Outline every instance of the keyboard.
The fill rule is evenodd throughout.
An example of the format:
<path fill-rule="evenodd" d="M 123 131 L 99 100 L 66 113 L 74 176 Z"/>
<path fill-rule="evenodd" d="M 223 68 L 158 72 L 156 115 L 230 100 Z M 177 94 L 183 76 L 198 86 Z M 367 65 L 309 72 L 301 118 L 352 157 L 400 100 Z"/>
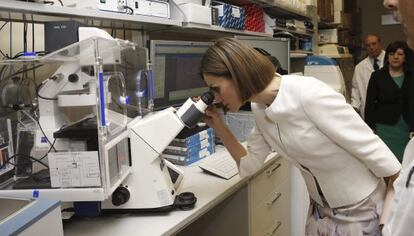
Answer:
<path fill-rule="evenodd" d="M 238 170 L 236 162 L 233 159 L 228 152 L 222 151 L 224 152 L 216 153 L 204 159 L 203 159 L 199 165 L 200 168 L 205 171 L 209 173 L 220 177 L 225 179 L 229 179 L 238 174 Z"/>

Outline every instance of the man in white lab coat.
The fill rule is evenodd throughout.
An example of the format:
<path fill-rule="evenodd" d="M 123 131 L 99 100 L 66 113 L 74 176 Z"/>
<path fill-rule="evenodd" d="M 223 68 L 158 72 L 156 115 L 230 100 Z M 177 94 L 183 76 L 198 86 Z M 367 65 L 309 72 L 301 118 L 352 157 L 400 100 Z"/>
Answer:
<path fill-rule="evenodd" d="M 381 43 L 381 40 L 379 36 L 374 34 L 367 34 L 364 40 L 364 44 L 367 51 L 368 56 L 358 64 L 355 68 L 352 84 L 351 104 L 354 109 L 359 113 L 362 118 L 364 118 L 364 110 L 365 106 L 368 83 L 372 73 L 373 72 L 381 68 L 382 69 L 385 52 Z"/>
<path fill-rule="evenodd" d="M 384 226 L 383 235 L 386 236 L 400 236 L 413 235 L 414 229 L 414 180 L 412 176 L 414 172 L 414 141 L 413 137 L 408 144 L 404 153 L 402 168 L 400 175 L 394 183 L 395 191 L 395 197 L 391 206 L 391 212 Z M 384 0 L 384 6 L 389 9 L 393 10 L 394 16 L 398 19 L 400 19 L 405 29 L 405 32 L 407 36 L 407 44 L 414 50 L 414 0 Z"/>

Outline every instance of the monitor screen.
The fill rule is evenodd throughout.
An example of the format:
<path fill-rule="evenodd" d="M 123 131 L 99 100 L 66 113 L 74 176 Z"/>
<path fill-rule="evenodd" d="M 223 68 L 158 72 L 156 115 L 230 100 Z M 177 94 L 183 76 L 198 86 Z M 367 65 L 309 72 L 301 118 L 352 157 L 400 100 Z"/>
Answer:
<path fill-rule="evenodd" d="M 202 58 L 207 49 L 212 45 L 212 43 L 202 42 L 176 41 L 152 40 L 150 43 L 150 59 L 153 66 L 154 90 L 154 109 L 158 110 L 164 108 L 171 106 L 179 106 L 183 104 L 187 98 L 194 96 L 200 95 L 209 89 L 208 88 L 202 79 L 200 73 L 200 67 Z"/>
<path fill-rule="evenodd" d="M 264 49 L 266 51 L 272 56 L 277 58 L 281 65 L 284 70 L 287 70 L 287 72 L 290 72 L 290 41 L 285 38 L 270 38 L 264 37 L 244 36 L 236 36 L 237 39 L 242 41 L 251 46 L 251 47 Z"/>

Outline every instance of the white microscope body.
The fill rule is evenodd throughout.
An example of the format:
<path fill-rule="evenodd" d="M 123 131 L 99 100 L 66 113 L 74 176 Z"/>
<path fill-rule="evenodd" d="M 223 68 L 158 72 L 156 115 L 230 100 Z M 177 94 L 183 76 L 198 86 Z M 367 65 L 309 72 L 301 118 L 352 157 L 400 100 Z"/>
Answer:
<path fill-rule="evenodd" d="M 131 121 L 128 126 L 130 142 L 131 160 L 131 173 L 123 184 L 121 191 L 115 191 L 111 198 L 103 202 L 102 208 L 113 210 L 117 212 L 124 211 L 128 212 L 141 211 L 159 211 L 168 210 L 173 208 L 177 190 L 176 184 L 180 177 L 181 173 L 175 169 L 172 164 L 162 158 L 161 153 L 185 126 L 191 127 L 197 124 L 208 105 L 212 103 L 214 97 L 209 91 L 203 95 L 199 101 L 194 102 L 190 97 L 186 102 L 178 111 L 171 107 L 153 114 L 151 114 L 141 119 L 137 118 Z"/>

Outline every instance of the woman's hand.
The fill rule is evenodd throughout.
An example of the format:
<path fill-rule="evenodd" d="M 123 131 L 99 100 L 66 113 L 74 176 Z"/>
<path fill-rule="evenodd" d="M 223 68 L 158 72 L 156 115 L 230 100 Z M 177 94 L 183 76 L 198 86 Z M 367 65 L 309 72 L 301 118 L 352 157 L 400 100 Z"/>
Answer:
<path fill-rule="evenodd" d="M 226 127 L 226 126 L 224 122 L 221 118 L 216 109 L 213 105 L 210 105 L 206 110 L 204 115 L 203 116 L 203 120 L 209 127 L 213 128 L 216 132 L 220 132 L 220 130 Z"/>
<path fill-rule="evenodd" d="M 381 216 L 380 219 L 380 225 L 385 223 L 386 222 L 390 211 L 392 206 L 392 201 L 394 197 L 395 193 L 395 190 L 393 186 L 394 182 L 397 178 L 399 176 L 399 172 L 390 177 L 389 175 L 387 187 L 386 196 L 384 203 L 383 211 Z"/>

